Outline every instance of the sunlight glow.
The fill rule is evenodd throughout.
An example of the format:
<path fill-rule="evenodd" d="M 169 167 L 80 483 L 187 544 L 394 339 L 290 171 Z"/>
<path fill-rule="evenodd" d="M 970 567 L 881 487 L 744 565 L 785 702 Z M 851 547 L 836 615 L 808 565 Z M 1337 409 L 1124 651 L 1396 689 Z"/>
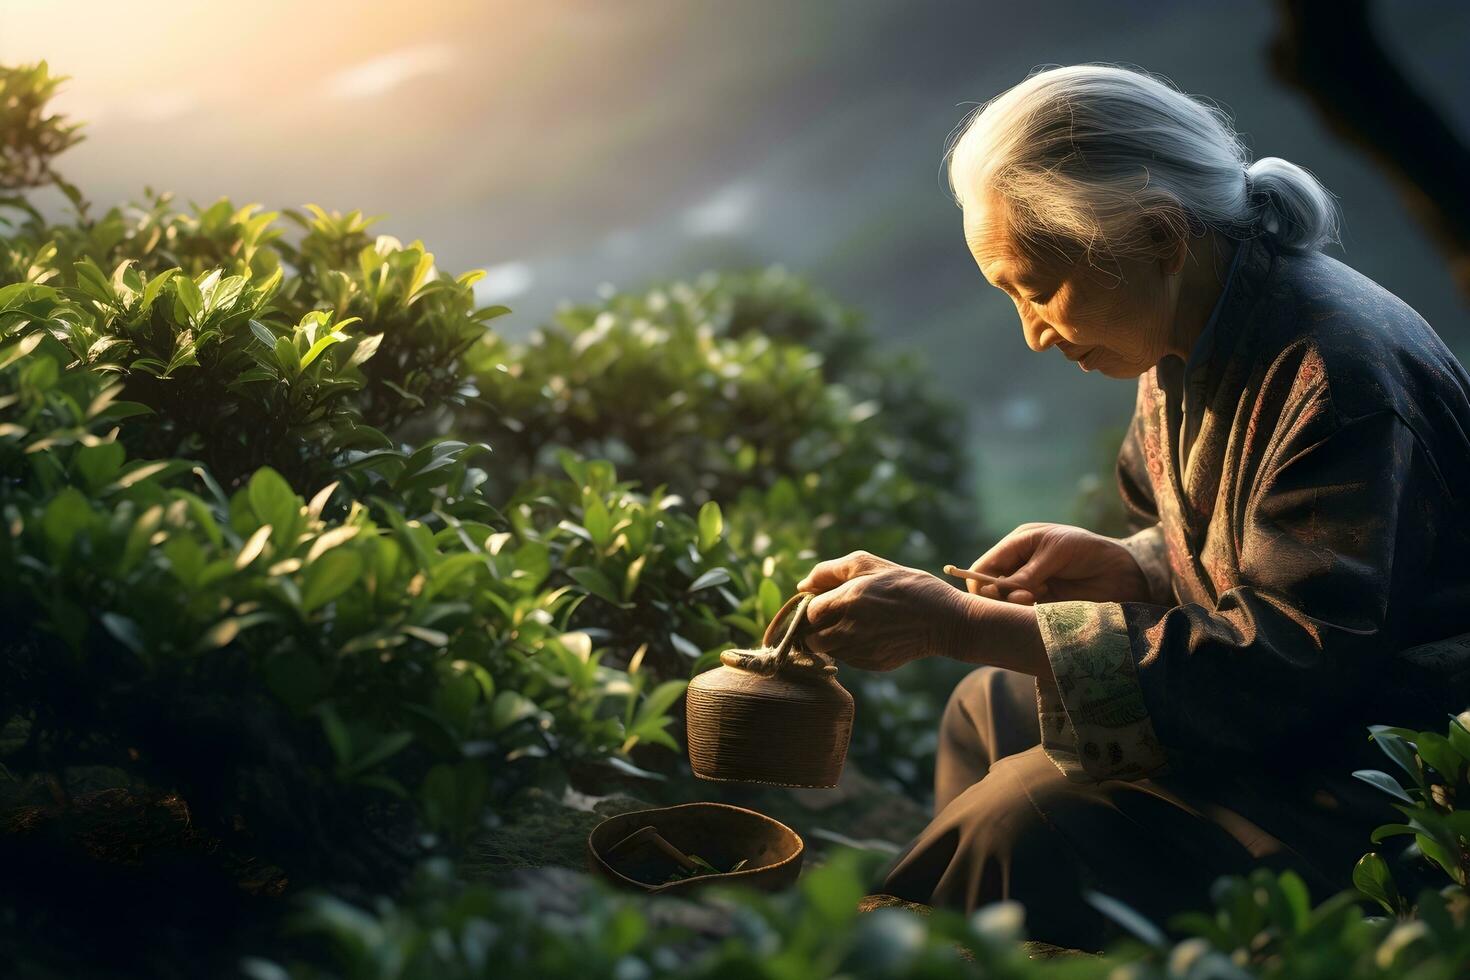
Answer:
<path fill-rule="evenodd" d="M 327 94 L 332 98 L 347 99 L 369 97 L 383 94 L 413 79 L 448 71 L 455 61 L 455 53 L 449 45 L 442 43 L 432 43 L 409 47 L 354 65 L 331 76 L 326 83 Z"/>

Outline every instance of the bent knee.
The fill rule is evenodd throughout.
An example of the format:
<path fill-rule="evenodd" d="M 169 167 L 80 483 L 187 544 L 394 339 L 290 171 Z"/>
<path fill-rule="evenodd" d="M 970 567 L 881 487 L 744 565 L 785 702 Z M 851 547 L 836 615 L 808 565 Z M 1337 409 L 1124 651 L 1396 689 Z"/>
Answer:
<path fill-rule="evenodd" d="M 977 708 L 983 709 L 988 707 L 999 689 L 1001 678 L 1007 672 L 1000 668 L 992 666 L 982 666 L 966 674 L 955 686 L 949 697 L 946 709 L 946 715 L 962 710 L 968 710 L 973 714 Z"/>
<path fill-rule="evenodd" d="M 1067 779 L 1044 754 L 1039 746 L 1004 758 L 995 763 L 986 777 L 967 790 L 945 809 L 944 817 L 953 821 L 962 839 L 977 843 L 983 840 L 987 849 L 998 849 L 1008 852 L 1044 852 L 1058 843 L 1051 811 L 1066 806 L 1069 796 Z"/>
<path fill-rule="evenodd" d="M 1034 678 L 995 666 L 982 666 L 964 676 L 956 685 L 949 697 L 944 713 L 944 720 L 946 724 L 964 719 L 983 728 L 997 717 L 1024 716 L 1034 712 L 1035 684 Z"/>

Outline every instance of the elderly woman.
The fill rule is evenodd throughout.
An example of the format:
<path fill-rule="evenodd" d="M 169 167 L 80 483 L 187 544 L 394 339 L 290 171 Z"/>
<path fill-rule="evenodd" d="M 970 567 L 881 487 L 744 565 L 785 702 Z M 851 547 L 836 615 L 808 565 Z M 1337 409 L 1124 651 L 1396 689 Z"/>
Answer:
<path fill-rule="evenodd" d="M 1469 700 L 1464 645 L 1433 642 L 1470 631 L 1467 490 L 1470 486 L 1470 377 L 1430 327 L 1398 297 L 1318 250 L 1336 236 L 1333 198 L 1307 172 L 1279 158 L 1250 159 L 1225 116 L 1146 74 L 1100 65 L 1040 71 L 981 108 L 951 150 L 948 173 L 980 273 L 1015 303 L 1027 345 L 1038 353 L 1053 348 L 1085 370 L 1137 380 L 1136 408 L 1116 465 L 1119 488 L 1135 534 L 1120 539 L 1057 524 L 1023 524 L 972 564 L 1004 583 L 962 591 L 930 575 L 862 552 L 819 564 L 799 587 L 819 593 L 809 609 L 809 645 L 863 669 L 889 670 L 917 657 L 943 655 L 982 665 L 957 685 L 941 724 L 933 822 L 887 872 L 883 889 L 908 900 L 966 908 L 1009 897 L 1024 902 L 1032 938 L 1093 949 L 1103 942 L 1103 922 L 1083 897 L 1091 889 L 1119 899 L 1161 922 L 1178 909 L 1206 906 L 1211 880 L 1261 863 L 1297 869 L 1319 895 L 1343 886 L 1374 825 L 1394 819 L 1385 798 L 1349 774 L 1373 761 L 1365 727 L 1372 723 L 1437 725 Z"/>

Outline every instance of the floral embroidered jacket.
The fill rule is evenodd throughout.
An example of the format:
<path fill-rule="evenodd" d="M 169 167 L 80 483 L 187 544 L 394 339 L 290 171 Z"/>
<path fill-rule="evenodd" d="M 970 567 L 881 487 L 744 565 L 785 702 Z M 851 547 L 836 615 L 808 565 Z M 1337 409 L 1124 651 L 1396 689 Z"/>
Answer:
<path fill-rule="evenodd" d="M 1052 602 L 1035 607 L 1057 686 L 1037 684 L 1044 749 L 1073 779 L 1135 778 L 1199 766 L 1223 756 L 1236 760 L 1320 744 L 1323 737 L 1363 743 L 1368 723 L 1443 725 L 1443 713 L 1470 706 L 1470 609 L 1470 376 L 1422 317 L 1386 290 L 1328 255 L 1290 253 L 1261 238 L 1242 243 L 1236 267 L 1189 371 L 1173 356 L 1140 377 L 1135 412 L 1116 465 L 1120 491 L 1136 532 L 1124 541 L 1151 581 L 1151 602 Z M 1193 413 L 1197 435 L 1181 448 L 1181 422 Z"/>

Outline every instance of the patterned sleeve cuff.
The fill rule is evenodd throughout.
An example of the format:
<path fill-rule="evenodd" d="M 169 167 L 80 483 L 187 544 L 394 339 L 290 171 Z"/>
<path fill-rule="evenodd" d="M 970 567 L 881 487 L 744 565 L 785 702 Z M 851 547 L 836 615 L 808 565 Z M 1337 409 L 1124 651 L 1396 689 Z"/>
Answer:
<path fill-rule="evenodd" d="M 1142 571 L 1148 583 L 1151 604 L 1174 606 L 1172 582 L 1162 528 L 1159 523 L 1125 538 L 1116 539 L 1132 555 Z"/>
<path fill-rule="evenodd" d="M 1121 604 L 1063 600 L 1033 606 L 1056 684 L 1038 681 L 1037 694 L 1044 752 L 1070 780 L 1086 782 L 1108 779 L 1139 779 L 1165 767 L 1166 757 L 1154 733 L 1138 678 Z"/>

